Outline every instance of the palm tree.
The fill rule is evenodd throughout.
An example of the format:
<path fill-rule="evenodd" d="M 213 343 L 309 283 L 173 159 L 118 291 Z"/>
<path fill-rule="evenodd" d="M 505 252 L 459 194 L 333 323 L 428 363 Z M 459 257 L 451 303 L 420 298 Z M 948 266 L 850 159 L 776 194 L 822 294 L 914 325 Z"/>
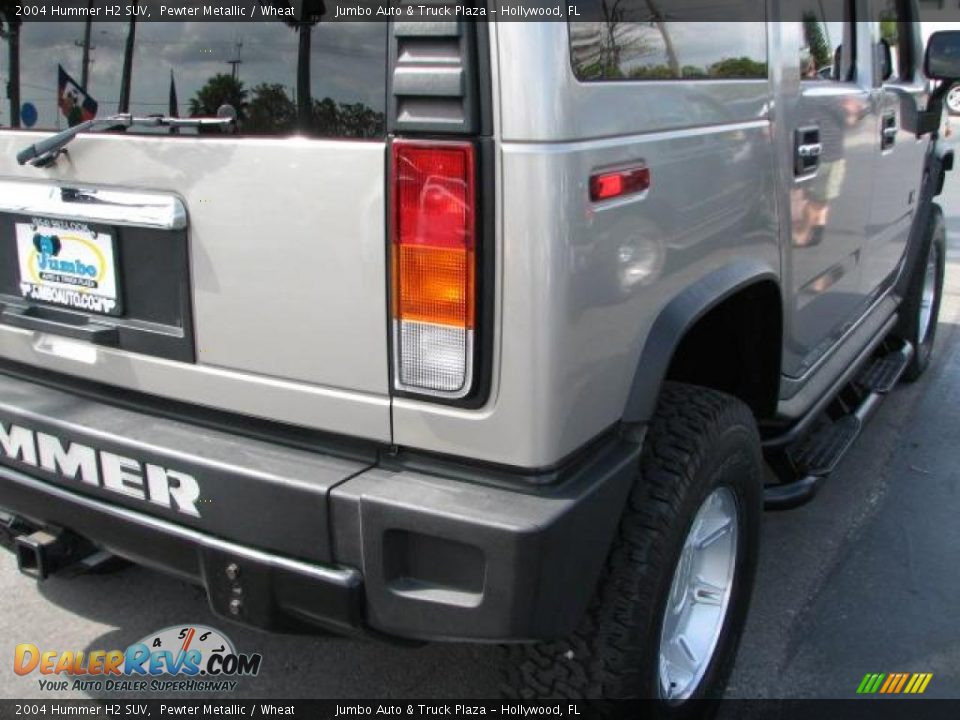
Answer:
<path fill-rule="evenodd" d="M 677 78 L 683 77 L 680 64 L 672 38 L 669 30 L 668 23 L 665 19 L 665 15 L 654 0 L 645 0 L 654 24 L 660 33 L 663 39 L 669 67 L 673 76 Z"/>
<path fill-rule="evenodd" d="M 225 104 L 232 105 L 237 112 L 237 122 L 241 123 L 246 119 L 247 103 L 247 91 L 240 80 L 227 73 L 218 73 L 209 79 L 206 83 L 189 102 L 190 117 L 204 117 L 215 116 L 219 108 Z"/>
<path fill-rule="evenodd" d="M 129 108 L 131 96 L 132 69 L 134 57 L 134 50 L 136 38 L 136 16 L 131 14 L 129 22 L 128 31 L 125 44 L 124 56 L 121 77 L 120 97 L 118 105 L 118 112 L 123 113 L 129 112 Z M 130 7 L 132 10 L 135 0 L 130 0 Z"/>
<path fill-rule="evenodd" d="M 20 31 L 22 22 L 16 14 L 18 3 L 14 0 L 0 0 L 0 37 L 8 41 L 9 67 L 8 92 L 10 103 L 10 127 L 20 127 Z"/>
<path fill-rule="evenodd" d="M 323 0 L 304 0 L 299 17 L 295 20 L 284 22 L 298 33 L 297 96 L 298 118 L 298 124 L 303 131 L 311 126 L 312 108 L 311 69 L 310 65 L 313 27 L 320 22 L 322 15 L 326 12 Z M 284 0 L 278 0 L 282 5 L 288 6 Z"/>

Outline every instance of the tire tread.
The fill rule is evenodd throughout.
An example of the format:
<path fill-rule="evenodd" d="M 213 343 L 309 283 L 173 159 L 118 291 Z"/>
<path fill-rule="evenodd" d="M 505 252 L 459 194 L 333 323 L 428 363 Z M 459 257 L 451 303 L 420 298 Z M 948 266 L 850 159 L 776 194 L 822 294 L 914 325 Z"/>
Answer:
<path fill-rule="evenodd" d="M 650 633 L 657 624 L 651 614 L 658 605 L 656 577 L 662 577 L 668 560 L 665 556 L 670 531 L 678 525 L 699 468 L 724 429 L 734 426 L 752 428 L 758 449 L 759 441 L 751 411 L 740 401 L 724 393 L 669 381 L 663 387 L 656 415 L 649 428 L 640 462 L 639 477 L 633 486 L 596 591 L 579 629 L 562 641 L 507 647 L 503 693 L 507 698 L 608 698 L 629 697 L 640 681 L 634 658 L 640 657 Z"/>

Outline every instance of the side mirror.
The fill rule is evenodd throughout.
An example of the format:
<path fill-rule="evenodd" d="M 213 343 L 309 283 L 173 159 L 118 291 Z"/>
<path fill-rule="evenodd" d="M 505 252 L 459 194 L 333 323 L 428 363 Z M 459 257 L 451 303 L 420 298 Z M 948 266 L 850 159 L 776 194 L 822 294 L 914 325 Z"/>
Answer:
<path fill-rule="evenodd" d="M 960 31 L 939 31 L 930 36 L 926 50 L 924 70 L 928 78 L 936 80 L 949 81 L 960 80 Z"/>

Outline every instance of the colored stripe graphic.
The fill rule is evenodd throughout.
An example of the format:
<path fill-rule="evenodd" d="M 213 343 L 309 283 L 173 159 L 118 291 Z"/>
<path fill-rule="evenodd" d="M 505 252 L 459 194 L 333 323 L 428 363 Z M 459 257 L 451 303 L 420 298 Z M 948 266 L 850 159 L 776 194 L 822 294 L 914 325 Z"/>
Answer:
<path fill-rule="evenodd" d="M 908 673 L 900 673 L 900 679 L 894 692 L 899 693 L 901 692 L 908 678 Z"/>
<path fill-rule="evenodd" d="M 880 687 L 882 682 L 886 676 L 885 674 L 868 673 L 864 678 L 857 690 L 857 694 L 875 694 Z"/>
<path fill-rule="evenodd" d="M 889 674 L 877 673 L 868 673 L 864 676 L 856 690 L 857 694 L 923 694 L 933 677 L 933 673 L 893 673 Z"/>
<path fill-rule="evenodd" d="M 890 692 L 891 686 L 895 685 L 898 678 L 898 674 L 890 674 L 887 679 L 884 683 L 880 690 L 880 693 L 885 694 Z"/>

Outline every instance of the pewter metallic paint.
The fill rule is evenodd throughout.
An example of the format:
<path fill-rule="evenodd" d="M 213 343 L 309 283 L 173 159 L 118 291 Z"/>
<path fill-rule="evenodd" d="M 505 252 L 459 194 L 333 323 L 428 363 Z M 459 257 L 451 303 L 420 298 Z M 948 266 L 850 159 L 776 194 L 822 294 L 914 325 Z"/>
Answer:
<path fill-rule="evenodd" d="M 567 29 L 563 23 L 502 23 L 495 26 L 499 111 L 498 259 L 502 260 L 497 310 L 500 323 L 497 377 L 489 404 L 481 412 L 442 408 L 406 399 L 394 401 L 394 442 L 519 466 L 551 465 L 620 419 L 646 335 L 660 310 L 686 287 L 737 258 L 758 259 L 779 276 L 775 168 L 768 115 L 772 93 L 769 82 L 656 82 L 580 83 L 570 68 Z M 652 187 L 645 195 L 596 207 L 588 200 L 587 179 L 598 168 L 644 161 L 652 170 Z"/>
<path fill-rule="evenodd" d="M 96 346 L 92 364 L 38 351 L 35 334 L 0 324 L 0 355 L 6 358 L 162 396 L 324 430 L 389 441 L 384 184 L 384 144 L 379 142 L 342 142 L 295 139 L 166 138 L 83 135 L 70 145 L 70 154 L 48 170 L 16 166 L 15 151 L 37 138 L 37 133 L 5 132 L 0 133 L 0 178 L 141 190 L 179 195 L 188 211 L 197 365 L 188 365 Z"/>
<path fill-rule="evenodd" d="M 458 456 L 516 466 L 541 467 L 555 463 L 619 420 L 649 329 L 670 300 L 716 271 L 746 259 L 780 281 L 784 296 L 785 371 L 805 383 L 855 327 L 867 304 L 886 291 L 875 278 L 896 273 L 912 211 L 907 201 L 926 143 L 902 131 L 890 156 L 879 156 L 879 112 L 905 95 L 881 90 L 868 63 L 854 87 L 800 90 L 797 27 L 769 24 L 770 81 L 688 81 L 581 83 L 572 74 L 565 23 L 501 23 L 490 26 L 496 154 L 494 368 L 489 402 L 480 409 L 461 409 L 404 398 L 390 402 L 388 391 L 384 144 L 335 141 L 81 137 L 71 145 L 70 160 L 49 171 L 15 167 L 12 156 L 36 134 L 0 132 L 0 177 L 166 192 L 181 196 L 189 213 L 198 361 L 195 367 L 97 347 L 90 363 L 40 352 L 34 333 L 0 325 L 0 356 L 113 384 L 262 417 Z M 859 104 L 856 126 L 845 131 L 842 158 L 851 168 L 824 243 L 795 249 L 791 240 L 791 195 L 801 202 L 815 182 L 793 178 L 793 131 L 843 95 Z M 652 189 L 640 196 L 596 206 L 588 201 L 587 178 L 599 168 L 644 162 L 652 171 Z M 868 57 L 876 24 L 859 33 L 859 58 Z M 907 89 L 912 99 L 923 96 L 918 84 Z"/>

